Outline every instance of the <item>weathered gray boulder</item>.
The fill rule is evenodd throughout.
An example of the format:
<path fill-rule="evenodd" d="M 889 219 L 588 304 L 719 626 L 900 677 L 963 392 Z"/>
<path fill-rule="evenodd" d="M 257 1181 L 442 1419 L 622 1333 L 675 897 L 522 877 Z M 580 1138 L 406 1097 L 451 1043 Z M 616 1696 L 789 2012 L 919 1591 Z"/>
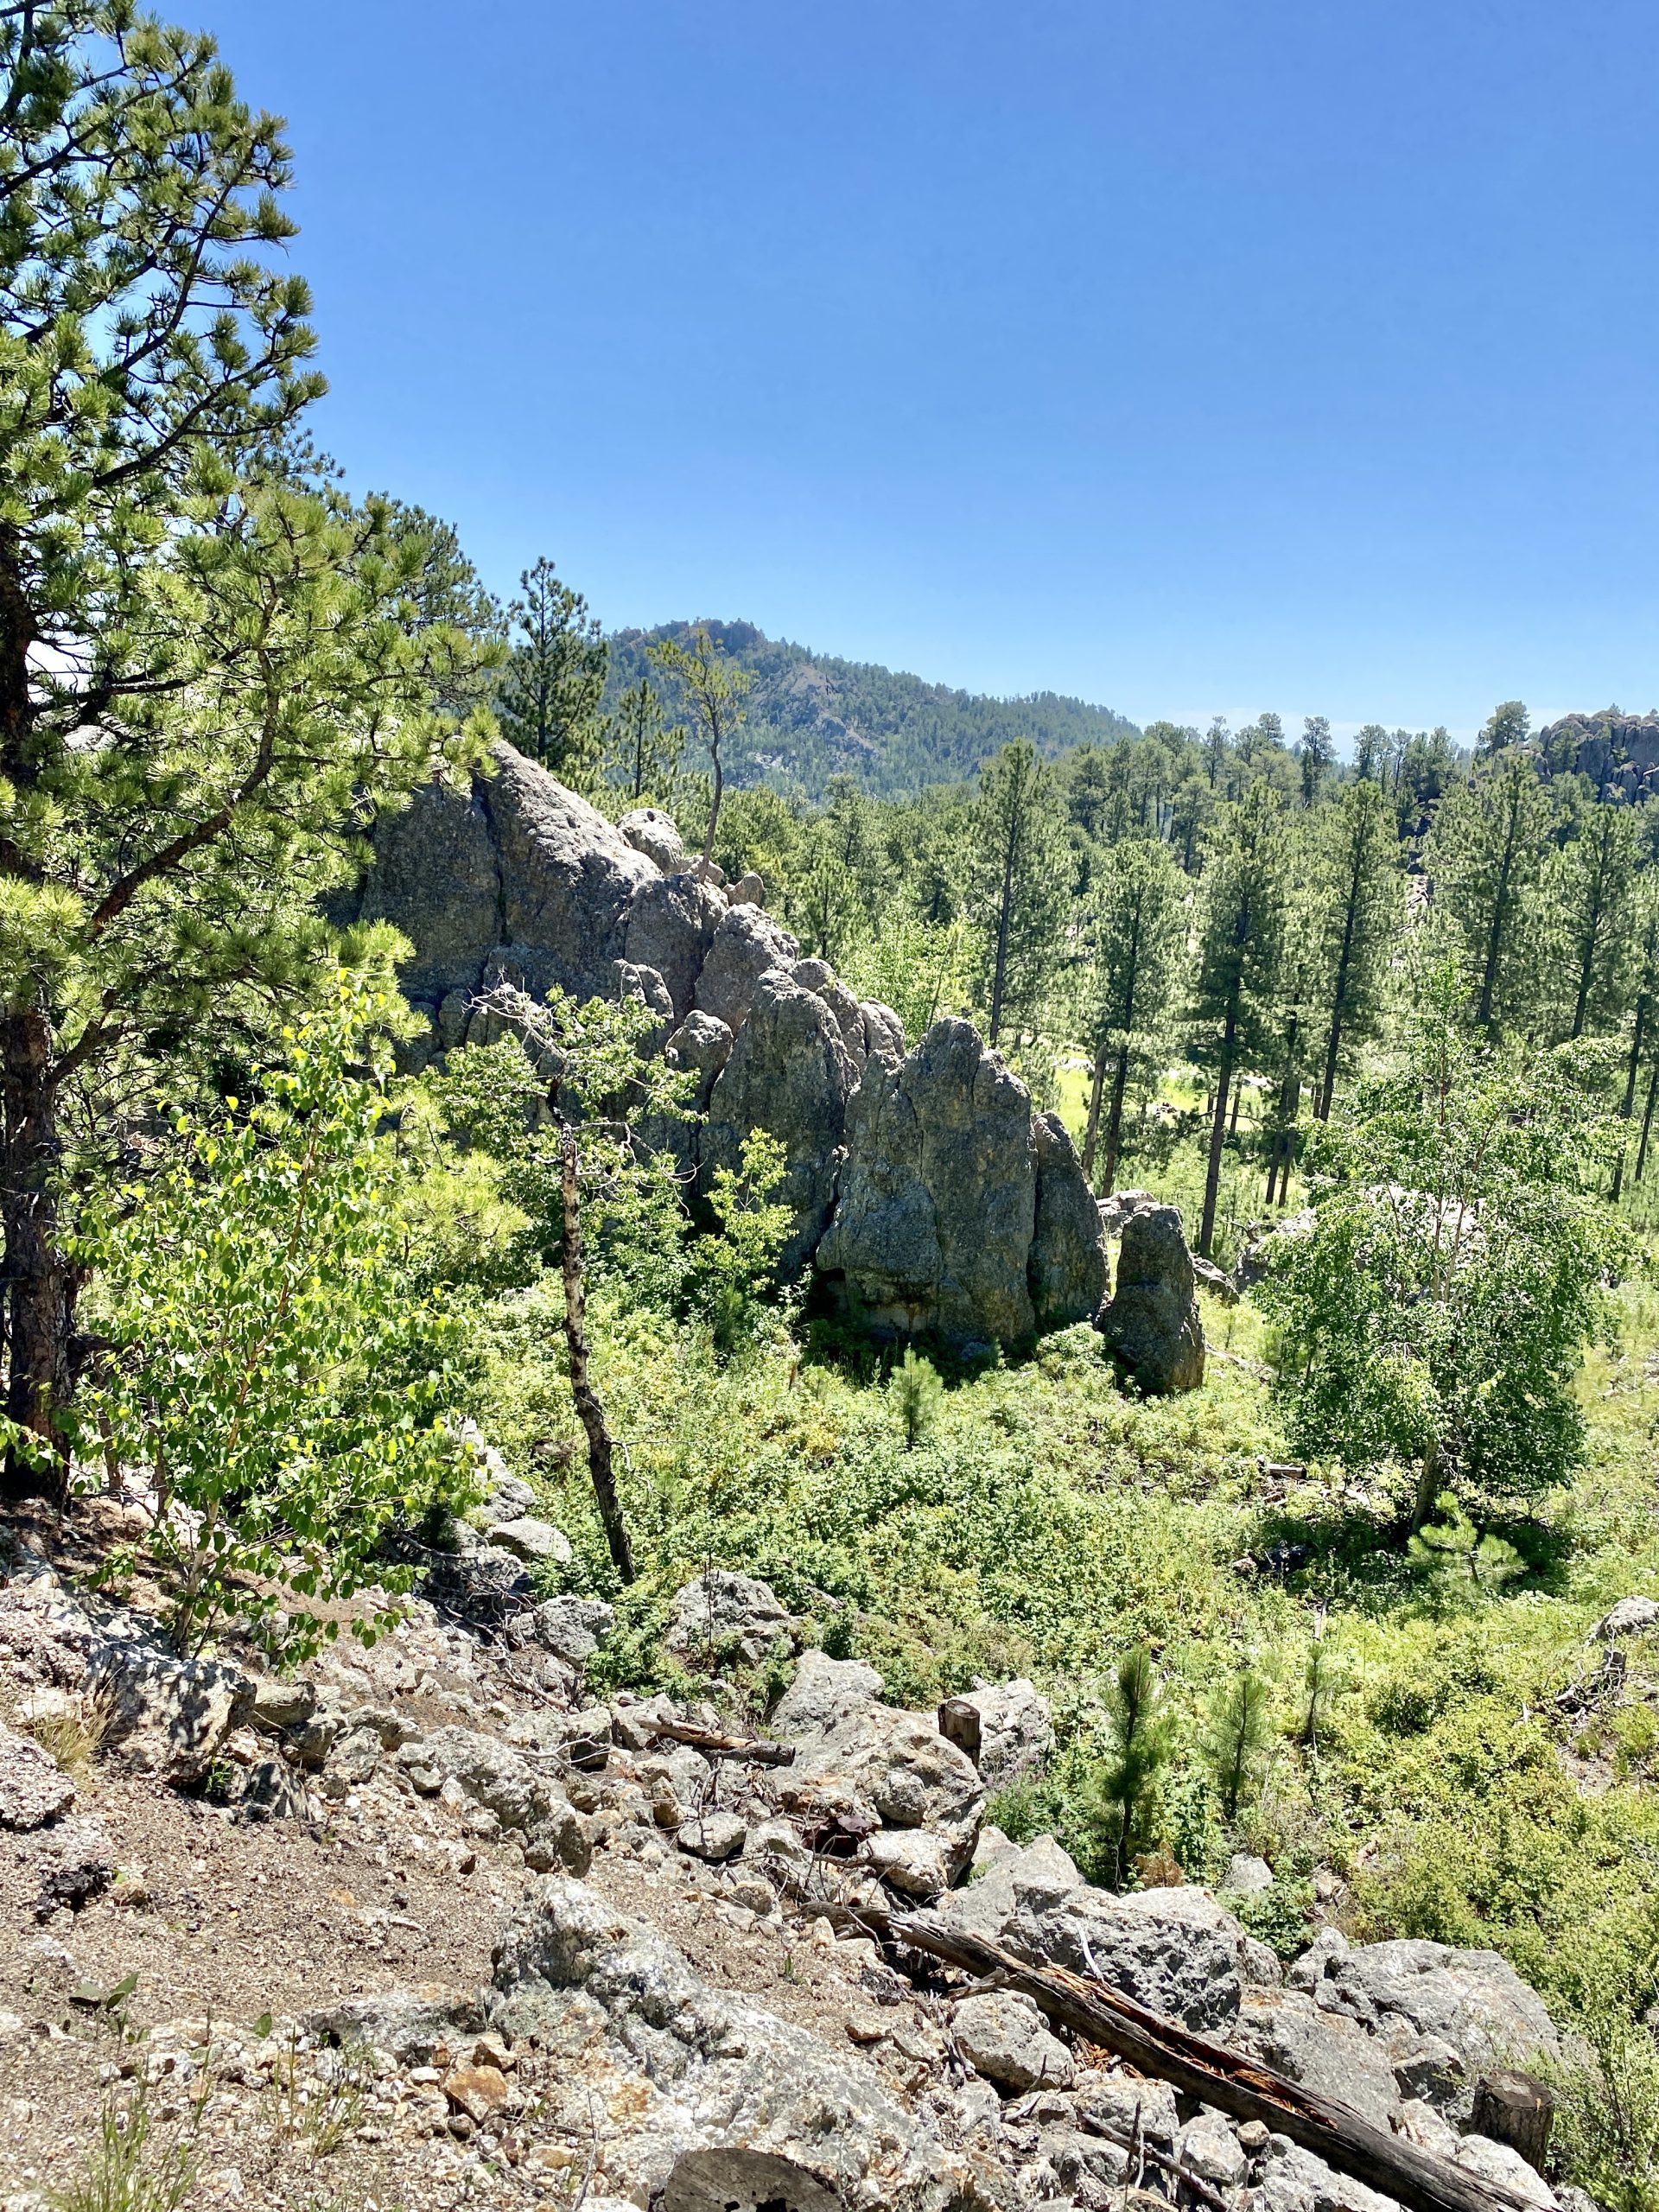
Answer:
<path fill-rule="evenodd" d="M 388 918 L 412 940 L 416 957 L 403 973 L 404 987 L 412 998 L 432 1004 L 478 989 L 493 952 L 509 951 L 512 969 L 538 995 L 555 984 L 581 997 L 607 995 L 613 988 L 613 962 L 624 953 L 624 923 L 635 893 L 658 872 L 598 810 L 503 742 L 494 749 L 494 772 L 459 791 L 429 785 L 403 813 L 385 817 L 374 833 L 374 861 L 357 905 L 360 918 Z"/>
<path fill-rule="evenodd" d="M 1196 1389 L 1204 1380 L 1205 1350 L 1192 1266 L 1179 1211 L 1173 1206 L 1160 1205 L 1136 1211 L 1125 1223 L 1120 1244 L 1116 1291 L 1100 1317 L 1100 1328 L 1116 1358 L 1145 1391 L 1159 1395 Z"/>
<path fill-rule="evenodd" d="M 1036 1217 L 1037 1163 L 1028 1091 L 964 1020 L 937 1021 L 897 1069 L 872 1055 L 846 1116 L 847 1156 L 834 1220 L 817 1252 L 817 1269 L 853 1315 L 879 1334 L 910 1336 L 932 1332 L 963 1345 L 1014 1341 L 1031 1335 L 1037 1319 L 1027 1277 Z"/>
<path fill-rule="evenodd" d="M 877 1053 L 895 1065 L 902 1061 L 906 1049 L 903 1025 L 899 1014 L 890 1007 L 874 999 L 860 1001 L 860 1010 L 862 1020 L 864 1046 L 867 1054 Z"/>
<path fill-rule="evenodd" d="M 537 1643 L 572 1666 L 582 1666 L 597 1651 L 600 1643 L 614 1625 L 614 1609 L 605 1601 L 562 1594 L 545 1600 L 523 1618 L 529 1633 Z"/>
<path fill-rule="evenodd" d="M 756 983 L 762 976 L 775 971 L 786 976 L 794 966 L 799 950 L 796 939 L 760 907 L 747 904 L 728 908 L 719 925 L 696 984 L 695 1006 L 725 1023 L 735 1033 L 747 1018 Z"/>
<path fill-rule="evenodd" d="M 1320 2010 L 1347 2014 L 1371 2034 L 1387 2034 L 1401 2026 L 1451 2048 L 1471 2079 L 1484 2068 L 1523 2063 L 1540 2050 L 1554 2055 L 1560 2049 L 1558 2035 L 1542 1999 L 1500 1955 L 1491 1951 L 1458 1948 L 1424 1940 L 1398 1940 L 1351 1948 L 1331 1947 L 1312 1993 Z"/>
<path fill-rule="evenodd" d="M 626 812 L 616 823 L 618 832 L 632 848 L 652 860 L 664 874 L 683 871 L 687 862 L 686 850 L 677 825 L 669 813 L 653 807 L 642 807 Z"/>
<path fill-rule="evenodd" d="M 1627 1637 L 1644 1633 L 1659 1626 L 1659 1601 L 1643 1595 L 1630 1595 L 1617 1602 L 1597 1624 L 1592 1633 L 1592 1640 L 1614 1642 Z"/>
<path fill-rule="evenodd" d="M 934 1715 L 900 1711 L 879 1703 L 880 1676 L 862 1662 L 835 1661 L 819 1650 L 804 1653 L 794 1681 L 772 1717 L 776 1734 L 798 1746 L 797 1762 L 779 1773 L 779 1798 L 787 1809 L 865 1808 L 888 1827 L 931 1829 L 944 1840 L 951 1874 L 966 1865 L 984 1798 L 983 1786 L 971 1760 L 938 1732 Z"/>
<path fill-rule="evenodd" d="M 75 1786 L 43 1747 L 29 1737 L 0 1725 L 0 1827 L 20 1831 L 37 1829 L 67 1812 L 75 1801 Z"/>
<path fill-rule="evenodd" d="M 613 995 L 620 1002 L 631 1001 L 645 1008 L 653 1018 L 652 1027 L 642 1031 L 636 1047 L 643 1058 L 661 1054 L 676 1022 L 675 1010 L 664 981 L 654 968 L 637 965 L 627 960 L 616 961 Z"/>
<path fill-rule="evenodd" d="M 835 1198 L 847 1112 L 855 1075 L 833 1015 L 823 1001 L 782 975 L 766 974 L 755 984 L 750 1011 L 710 1094 L 708 1121 L 699 1145 L 702 1188 L 707 1192 L 717 1169 L 740 1167 L 744 1143 L 753 1130 L 765 1130 L 780 1141 L 789 1165 L 777 1198 L 791 1210 L 792 1225 L 779 1262 L 785 1281 L 796 1279 L 818 1246 Z"/>
<path fill-rule="evenodd" d="M 493 1815 L 503 1829 L 524 1833 L 543 1865 L 559 1864 L 584 1873 L 591 1858 L 591 1833 L 560 1789 L 521 1755 L 496 1738 L 458 1726 L 449 1726 L 403 1745 L 397 1762 L 417 1788 L 430 1792 L 452 1781 L 466 1796 Z"/>
<path fill-rule="evenodd" d="M 493 2023 L 505 2036 L 534 2036 L 552 2058 L 539 2125 L 557 2138 L 588 2140 L 595 2110 L 604 2114 L 604 2188 L 641 2204 L 661 2200 L 666 2212 L 720 2212 L 769 2203 L 796 2212 L 835 2212 L 840 2205 L 898 2206 L 908 2212 L 986 2212 L 1006 2191 L 943 2139 L 927 2111 L 907 2111 L 863 2060 L 702 1980 L 654 1928 L 626 1916 L 577 1881 L 550 1878 L 507 1919 L 495 1958 Z"/>
<path fill-rule="evenodd" d="M 1060 2088 L 1069 2088 L 1075 2079 L 1076 2067 L 1070 2050 L 1049 2031 L 1034 2000 L 1015 1992 L 994 1992 L 969 1996 L 955 2005 L 950 2017 L 951 2034 L 963 2055 L 979 2073 L 1008 2091 L 1021 2092 L 1042 2085 Z"/>
<path fill-rule="evenodd" d="M 147 1643 L 113 1638 L 98 1648 L 90 1678 L 93 1691 L 106 1705 L 105 1743 L 124 1764 L 175 1784 L 189 1784 L 204 1777 L 221 1741 L 252 1708 L 254 1681 L 235 1666 L 204 1659 L 185 1659 Z"/>
<path fill-rule="evenodd" d="M 788 1637 L 792 1620 L 767 1583 L 732 1570 L 711 1569 L 683 1586 L 672 1599 L 672 1618 L 664 1641 L 674 1656 L 702 1666 L 733 1656 L 751 1665 L 759 1663 L 779 1638 Z"/>
<path fill-rule="evenodd" d="M 714 1083 L 729 1058 L 734 1041 L 734 1030 L 724 1021 L 706 1012 L 694 1009 L 668 1039 L 664 1054 L 671 1066 L 696 1078 L 690 1104 L 696 1112 L 706 1109 Z"/>
<path fill-rule="evenodd" d="M 1298 1992 L 1255 1988 L 1247 1993 L 1231 2035 L 1232 2041 L 1275 2070 L 1319 2094 L 1340 2100 L 1384 2131 L 1402 2100 L 1389 2051 L 1354 2021 L 1319 2009 L 1310 1996 Z"/>
<path fill-rule="evenodd" d="M 569 1540 L 557 1526 L 535 1516 L 523 1515 L 497 1522 L 491 1530 L 491 1541 L 531 1564 L 550 1560 L 568 1565 L 574 1557 Z"/>
<path fill-rule="evenodd" d="M 867 1055 L 865 1021 L 858 1001 L 825 960 L 814 958 L 798 962 L 792 970 L 793 981 L 820 996 L 830 1008 L 855 1068 L 861 1071 Z"/>
<path fill-rule="evenodd" d="M 1005 1928 L 1002 1940 L 1015 1954 L 1030 1961 L 1096 1975 L 1137 2002 L 1204 2034 L 1226 2036 L 1237 2017 L 1243 1996 L 1237 1963 L 1243 1929 L 1201 1889 L 1155 1889 L 1119 1896 L 1091 1888 L 1079 1888 L 1051 1903 L 1029 1892 Z"/>
<path fill-rule="evenodd" d="M 1036 1150 L 1037 1181 L 1035 1218 L 1027 1275 L 1038 1327 L 1046 1330 L 1095 1319 L 1107 1295 L 1108 1269 L 1099 1213 L 1068 1132 L 1058 1114 L 1046 1112 L 1033 1116 L 1033 1133 Z"/>
<path fill-rule="evenodd" d="M 1021 1678 L 1000 1685 L 982 1684 L 971 1691 L 945 1700 L 938 1709 L 939 1731 L 974 1760 L 988 1790 L 1001 1789 L 1039 1764 L 1053 1745 L 1050 1704 L 1027 1679 Z"/>
<path fill-rule="evenodd" d="M 621 953 L 630 963 L 656 969 L 668 990 L 676 1021 L 683 1022 L 692 1007 L 698 977 L 727 912 L 726 902 L 715 886 L 687 872 L 664 878 L 652 869 L 649 880 L 640 887 L 627 910 Z M 640 856 L 636 856 L 641 868 L 652 868 Z"/>

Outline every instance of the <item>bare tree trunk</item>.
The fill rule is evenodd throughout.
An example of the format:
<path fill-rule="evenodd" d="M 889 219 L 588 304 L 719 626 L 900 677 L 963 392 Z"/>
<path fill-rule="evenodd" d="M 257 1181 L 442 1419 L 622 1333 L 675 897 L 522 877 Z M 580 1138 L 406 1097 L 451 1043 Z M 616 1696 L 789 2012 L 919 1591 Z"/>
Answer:
<path fill-rule="evenodd" d="M 11 1421 L 48 1448 L 54 1471 L 44 1473 L 28 1452 L 15 1444 L 8 1452 L 0 1483 L 0 1495 L 14 1499 L 43 1491 L 60 1498 L 67 1490 L 67 1452 L 57 1418 L 69 1395 L 73 1274 L 59 1243 L 56 1175 L 60 1153 L 49 1026 L 43 1012 L 15 1007 L 0 1016 L 0 1089 L 3 1096 L 3 1135 L 0 1141 L 0 1214 L 4 1228 L 4 1311 L 8 1360 L 7 1414 Z"/>
<path fill-rule="evenodd" d="M 1656 1055 L 1651 1072 L 1645 1103 L 1637 1160 L 1635 1166 L 1634 1179 L 1638 1184 L 1643 1179 L 1650 1133 L 1655 1113 L 1656 1102 L 1659 1097 L 1659 1055 Z"/>
<path fill-rule="evenodd" d="M 1237 1010 L 1236 1001 L 1229 1005 L 1217 1073 L 1199 1238 L 1199 1252 L 1204 1257 L 1211 1256 L 1218 1192 L 1222 1152 L 1227 1131 L 1228 1095 L 1236 1039 Z"/>
<path fill-rule="evenodd" d="M 585 1325 L 585 1281 L 580 1216 L 577 1135 L 568 1122 L 562 1128 L 561 1142 L 564 1323 L 573 1402 L 587 1436 L 590 1475 L 611 1556 L 620 1582 L 626 1586 L 637 1579 L 629 1538 L 615 1485 L 612 1442 L 602 1403 L 589 1382 L 588 1343 Z"/>
<path fill-rule="evenodd" d="M 1105 1195 L 1109 1195 L 1114 1189 L 1121 1143 L 1123 1107 L 1126 1090 L 1129 1056 L 1127 1045 L 1120 1049 L 1114 1075 L 1108 1119 L 1104 1182 Z"/>
<path fill-rule="evenodd" d="M 1620 1118 L 1628 1124 L 1632 1117 L 1648 1005 L 1648 995 L 1644 993 L 1638 997 L 1635 1011 L 1632 1043 L 1627 1071 L 1627 1079 L 1620 1109 Z M 1621 1195 L 1628 1146 L 1624 1140 L 1615 1167 L 1610 1195 L 1611 1201 L 1617 1204 Z"/>
<path fill-rule="evenodd" d="M 1091 1181 L 1098 1131 L 1108 1051 L 1107 1046 L 1102 1045 L 1095 1058 L 1081 1165 L 1085 1182 Z"/>
<path fill-rule="evenodd" d="M 1439 1443 L 1436 1439 L 1426 1452 L 1420 1470 L 1410 1524 L 1412 1534 L 1420 1530 L 1433 1514 L 1440 1491 L 1443 1474 L 1443 1463 Z"/>

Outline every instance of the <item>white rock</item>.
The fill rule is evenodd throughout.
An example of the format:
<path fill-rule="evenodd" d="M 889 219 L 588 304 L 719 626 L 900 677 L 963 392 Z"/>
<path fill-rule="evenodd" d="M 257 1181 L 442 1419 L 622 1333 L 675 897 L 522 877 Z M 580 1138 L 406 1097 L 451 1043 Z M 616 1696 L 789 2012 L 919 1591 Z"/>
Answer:
<path fill-rule="evenodd" d="M 1042 2084 L 1059 2089 L 1071 2087 L 1077 2071 L 1071 2052 L 1048 2030 L 1033 2001 L 1013 1992 L 991 1992 L 971 1996 L 955 2005 L 950 2020 L 951 2032 L 959 2048 L 978 2073 L 1009 2091 L 1025 2091 Z"/>

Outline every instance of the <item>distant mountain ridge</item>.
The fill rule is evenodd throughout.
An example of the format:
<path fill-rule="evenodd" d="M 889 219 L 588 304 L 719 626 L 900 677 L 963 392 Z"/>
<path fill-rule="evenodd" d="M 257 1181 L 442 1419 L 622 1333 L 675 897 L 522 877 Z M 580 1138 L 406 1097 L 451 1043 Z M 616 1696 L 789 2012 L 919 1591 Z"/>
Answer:
<path fill-rule="evenodd" d="M 769 637 L 751 623 L 709 620 L 704 623 L 677 622 L 612 633 L 607 707 L 649 671 L 648 647 L 663 638 L 683 639 L 702 626 L 754 677 L 747 721 L 728 770 L 740 784 L 767 783 L 818 799 L 836 773 L 852 773 L 874 794 L 891 798 L 971 776 L 983 760 L 1015 737 L 1028 736 L 1051 757 L 1084 742 L 1110 743 L 1139 734 L 1136 724 L 1109 709 L 1048 691 L 1011 700 L 977 695 L 871 664 L 858 664 Z"/>

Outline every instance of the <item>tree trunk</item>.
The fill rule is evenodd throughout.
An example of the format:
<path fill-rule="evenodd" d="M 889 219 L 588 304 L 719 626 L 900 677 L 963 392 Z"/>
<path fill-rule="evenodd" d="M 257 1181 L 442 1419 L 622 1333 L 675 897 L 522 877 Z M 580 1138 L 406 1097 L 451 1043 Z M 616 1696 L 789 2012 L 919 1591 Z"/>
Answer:
<path fill-rule="evenodd" d="M 1656 1055 L 1646 1098 L 1633 1179 L 1639 1183 L 1643 1179 L 1650 1132 L 1655 1113 L 1656 1101 L 1659 1096 L 1659 1055 Z"/>
<path fill-rule="evenodd" d="M 1635 1010 L 1632 1044 L 1627 1071 L 1627 1078 L 1620 1109 L 1620 1118 L 1627 1124 L 1632 1117 L 1648 1003 L 1646 993 L 1638 997 Z M 1628 1142 L 1622 1141 L 1620 1152 L 1615 1167 L 1610 1195 L 1611 1202 L 1617 1203 L 1621 1196 Z"/>
<path fill-rule="evenodd" d="M 988 1022 L 988 1041 L 994 1047 L 998 1041 L 1005 985 L 1017 838 L 1017 829 L 1011 823 L 1007 847 L 997 926 L 994 971 Z"/>
<path fill-rule="evenodd" d="M 626 1586 L 637 1579 L 629 1538 L 615 1486 L 612 1443 L 602 1403 L 590 1383 L 585 1321 L 585 1282 L 581 1230 L 576 1131 L 566 1123 L 561 1136 L 564 1323 L 573 1402 L 587 1436 L 590 1475 L 611 1556 L 620 1580 Z"/>
<path fill-rule="evenodd" d="M 49 1026 L 43 1013 L 15 1007 L 0 1016 L 0 1084 L 3 1096 L 3 1136 L 0 1156 L 0 1214 L 4 1228 L 4 1312 L 8 1358 L 7 1414 L 21 1430 L 41 1440 L 49 1462 L 39 1465 L 39 1453 L 14 1444 L 6 1455 L 0 1496 L 14 1499 L 43 1492 L 60 1499 L 67 1491 L 67 1452 L 57 1420 L 69 1394 L 69 1345 L 73 1302 L 73 1274 L 58 1242 L 58 1203 L 54 1183 L 60 1153 Z"/>
<path fill-rule="evenodd" d="M 1425 1453 L 1420 1471 L 1410 1522 L 1411 1533 L 1415 1534 L 1433 1516 L 1442 1484 L 1444 1468 L 1439 1441 L 1435 1440 Z"/>
<path fill-rule="evenodd" d="M 1109 1196 L 1114 1189 L 1121 1143 L 1122 1116 L 1129 1057 L 1127 1045 L 1120 1050 L 1115 1072 L 1109 1110 L 1104 1177 L 1104 1194 Z"/>
<path fill-rule="evenodd" d="M 1217 1198 L 1223 1145 L 1226 1135 L 1228 1095 L 1236 1039 L 1237 1007 L 1236 999 L 1229 1004 L 1217 1075 L 1199 1238 L 1199 1253 L 1206 1258 L 1211 1256 Z"/>
<path fill-rule="evenodd" d="M 1344 915 L 1344 930 L 1333 990 L 1324 1071 L 1316 1113 L 1320 1121 L 1328 1120 L 1333 1096 L 1344 1016 L 1358 893 L 1359 862 L 1357 857 Z"/>
<path fill-rule="evenodd" d="M 1085 1183 L 1090 1181 L 1097 1139 L 1108 1049 L 1103 1044 L 1095 1057 L 1081 1165 Z"/>
<path fill-rule="evenodd" d="M 720 739 L 717 732 L 711 739 L 710 747 L 713 772 L 713 791 L 710 815 L 698 873 L 701 879 L 708 880 L 712 862 L 723 789 L 723 777 L 720 754 Z"/>

